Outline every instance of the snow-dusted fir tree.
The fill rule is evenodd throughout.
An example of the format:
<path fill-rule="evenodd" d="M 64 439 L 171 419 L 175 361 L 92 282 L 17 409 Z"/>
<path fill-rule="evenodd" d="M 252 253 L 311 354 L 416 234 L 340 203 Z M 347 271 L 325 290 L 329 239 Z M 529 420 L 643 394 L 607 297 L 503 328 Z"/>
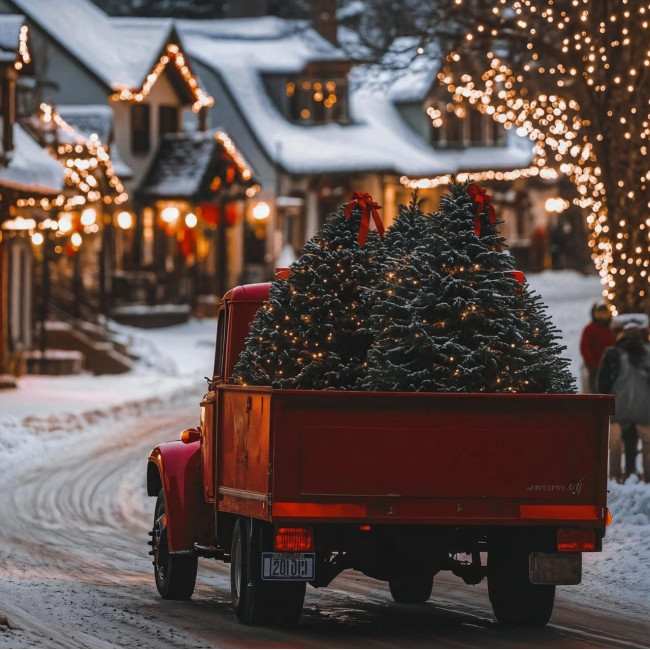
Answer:
<path fill-rule="evenodd" d="M 423 225 L 421 236 L 413 249 L 395 256 L 374 290 L 371 324 L 375 339 L 368 356 L 368 375 L 362 386 L 369 390 L 481 392 L 572 392 L 574 387 L 567 360 L 559 358 L 562 348 L 538 298 L 512 277 L 514 261 L 503 249 L 503 239 L 498 236 L 493 209 L 485 192 L 474 186 L 455 184 L 441 202 L 439 212 L 424 218 L 409 217 Z"/>
<path fill-rule="evenodd" d="M 278 388 L 324 389 L 354 389 L 364 376 L 367 352 L 372 340 L 368 325 L 370 309 L 365 291 L 380 278 L 381 241 L 376 232 L 366 233 L 365 228 L 373 206 L 353 202 L 328 218 L 322 228 L 306 245 L 302 255 L 291 267 L 288 278 L 272 282 L 269 301 L 262 306 L 254 318 L 245 347 L 234 370 L 234 380 L 242 384 L 272 386 Z"/>

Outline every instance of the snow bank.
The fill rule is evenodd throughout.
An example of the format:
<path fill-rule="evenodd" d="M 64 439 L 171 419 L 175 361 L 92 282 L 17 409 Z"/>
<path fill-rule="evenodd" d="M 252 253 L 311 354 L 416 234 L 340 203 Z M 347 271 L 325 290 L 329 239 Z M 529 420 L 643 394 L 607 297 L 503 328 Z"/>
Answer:
<path fill-rule="evenodd" d="M 48 376 L 27 376 L 18 380 L 18 390 L 0 390 L 0 476 L 11 458 L 27 458 L 32 454 L 43 455 L 44 433 L 51 441 L 71 433 L 150 413 L 163 408 L 195 404 L 197 396 L 205 386 L 205 377 L 212 374 L 213 348 L 216 332 L 215 320 L 210 319 L 191 321 L 183 325 L 155 330 L 144 330 L 123 326 L 113 326 L 121 336 L 129 341 L 131 351 L 140 356 L 135 369 L 127 374 L 95 376 L 84 375 L 56 377 Z"/>
<path fill-rule="evenodd" d="M 625 607 L 628 612 L 647 617 L 650 582 L 650 484 L 641 483 L 635 475 L 622 486 L 610 480 L 608 487 L 608 503 L 613 519 L 604 540 L 602 553 L 583 554 L 583 582 L 579 588 L 559 588 L 560 595 L 584 604 L 592 604 L 596 607 Z"/>

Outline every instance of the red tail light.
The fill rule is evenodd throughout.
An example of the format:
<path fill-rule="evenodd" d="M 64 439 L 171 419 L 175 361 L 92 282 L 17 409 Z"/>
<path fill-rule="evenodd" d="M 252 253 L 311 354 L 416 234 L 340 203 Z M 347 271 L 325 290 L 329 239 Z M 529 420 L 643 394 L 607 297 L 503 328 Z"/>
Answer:
<path fill-rule="evenodd" d="M 275 550 L 279 552 L 304 552 L 313 550 L 313 532 L 311 528 L 297 527 L 280 527 L 276 529 L 275 538 Z"/>
<path fill-rule="evenodd" d="M 570 528 L 559 528 L 557 536 L 557 550 L 565 552 L 584 552 L 595 551 L 596 546 L 595 531 L 592 529 Z"/>

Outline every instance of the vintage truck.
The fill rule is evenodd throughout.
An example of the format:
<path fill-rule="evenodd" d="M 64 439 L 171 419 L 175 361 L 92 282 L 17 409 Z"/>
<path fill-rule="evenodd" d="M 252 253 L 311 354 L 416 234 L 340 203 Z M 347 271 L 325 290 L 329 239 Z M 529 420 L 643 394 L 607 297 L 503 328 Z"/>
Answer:
<path fill-rule="evenodd" d="M 603 395 L 392 393 L 282 390 L 236 386 L 228 383 L 256 310 L 268 298 L 270 283 L 236 287 L 224 296 L 218 312 L 214 372 L 200 406 L 200 423 L 181 432 L 180 439 L 157 446 L 148 457 L 147 492 L 157 498 L 151 540 L 155 579 L 160 596 L 167 599 L 189 599 L 194 591 L 199 556 L 230 562 L 232 600 L 237 617 L 245 624 L 293 624 L 300 618 L 307 581 L 314 587 L 325 587 L 343 570 L 354 569 L 388 583 L 393 599 L 400 603 L 422 603 L 429 599 L 435 574 L 446 569 L 473 585 L 487 577 L 488 593 L 497 620 L 506 624 L 537 626 L 546 625 L 554 607 L 555 585 L 572 585 L 581 582 L 582 552 L 600 551 L 609 515 L 606 501 L 608 426 L 614 399 Z"/>

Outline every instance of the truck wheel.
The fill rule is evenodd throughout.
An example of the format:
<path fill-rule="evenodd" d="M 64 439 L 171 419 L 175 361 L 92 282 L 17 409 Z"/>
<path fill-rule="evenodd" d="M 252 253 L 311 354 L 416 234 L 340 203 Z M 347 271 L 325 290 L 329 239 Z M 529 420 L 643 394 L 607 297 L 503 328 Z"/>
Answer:
<path fill-rule="evenodd" d="M 433 584 L 433 574 L 422 573 L 424 574 L 405 574 L 389 579 L 389 586 L 391 594 L 395 602 L 405 604 L 419 604 L 424 603 L 430 598 Z"/>
<path fill-rule="evenodd" d="M 555 586 L 531 584 L 528 578 L 528 553 L 510 547 L 507 552 L 503 550 L 489 551 L 488 556 L 488 592 L 495 616 L 500 623 L 532 627 L 541 627 L 548 623 L 554 608 Z"/>
<path fill-rule="evenodd" d="M 176 555 L 170 554 L 168 548 L 164 495 L 161 489 L 157 498 L 154 517 L 154 525 L 151 540 L 155 580 L 158 591 L 163 599 L 176 600 L 189 600 L 194 590 L 197 573 L 198 561 L 196 555 Z"/>
<path fill-rule="evenodd" d="M 263 581 L 261 577 L 262 550 L 264 549 L 261 523 L 247 518 L 239 518 L 234 526 L 231 551 L 231 593 L 236 615 L 240 622 L 247 625 L 273 625 L 288 626 L 297 624 L 302 610 L 306 586 L 306 582 L 285 582 Z"/>

